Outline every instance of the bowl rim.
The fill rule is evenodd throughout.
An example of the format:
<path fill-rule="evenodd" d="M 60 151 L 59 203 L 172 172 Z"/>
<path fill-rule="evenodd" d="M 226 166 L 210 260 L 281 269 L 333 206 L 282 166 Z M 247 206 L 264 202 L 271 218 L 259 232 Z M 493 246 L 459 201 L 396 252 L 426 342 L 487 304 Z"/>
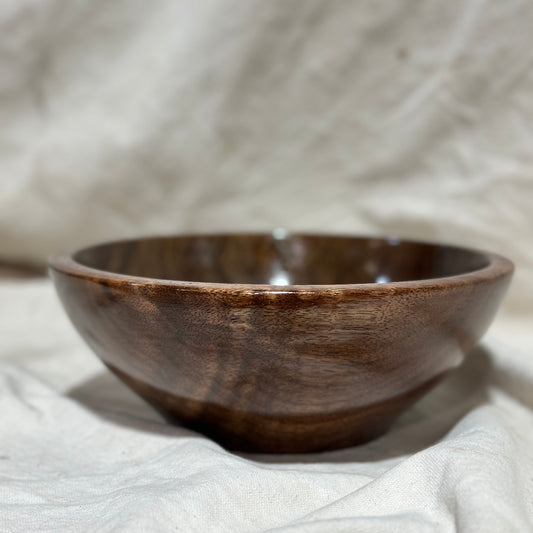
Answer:
<path fill-rule="evenodd" d="M 181 238 L 222 237 L 271 237 L 273 232 L 200 232 L 194 233 L 152 235 L 98 242 L 79 248 L 72 252 L 59 252 L 51 255 L 48 259 L 48 268 L 52 276 L 55 272 L 110 286 L 122 286 L 126 285 L 139 288 L 174 288 L 187 291 L 202 291 L 247 294 L 274 294 L 359 293 L 387 294 L 415 290 L 444 289 L 491 281 L 510 275 L 514 272 L 514 263 L 502 255 L 476 248 L 447 243 L 398 237 L 393 235 L 368 235 L 364 234 L 287 232 L 287 237 L 326 238 L 349 238 L 361 240 L 372 240 L 388 242 L 392 245 L 401 243 L 426 245 L 443 248 L 451 248 L 479 255 L 488 261 L 484 267 L 458 274 L 447 276 L 399 281 L 339 284 L 295 284 L 283 285 L 190 281 L 148 277 L 125 274 L 87 266 L 75 259 L 76 254 L 91 248 L 106 245 L 114 245 L 141 240 L 148 240 Z"/>

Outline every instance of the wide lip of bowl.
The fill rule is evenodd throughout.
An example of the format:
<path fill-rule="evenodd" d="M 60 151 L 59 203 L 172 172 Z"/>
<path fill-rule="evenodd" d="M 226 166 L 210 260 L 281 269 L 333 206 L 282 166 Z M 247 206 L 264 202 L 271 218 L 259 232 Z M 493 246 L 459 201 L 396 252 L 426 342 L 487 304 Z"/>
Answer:
<path fill-rule="evenodd" d="M 193 291 L 218 291 L 244 294 L 271 293 L 282 294 L 305 293 L 331 293 L 362 292 L 385 293 L 432 289 L 443 289 L 493 280 L 514 273 L 514 263 L 502 255 L 472 247 L 459 246 L 451 243 L 412 239 L 388 235 L 374 235 L 339 233 L 322 233 L 288 232 L 289 237 L 347 238 L 382 241 L 397 244 L 402 243 L 428 245 L 438 247 L 447 247 L 478 254 L 487 260 L 487 265 L 482 268 L 454 275 L 431 278 L 376 283 L 285 285 L 210 282 L 177 280 L 129 275 L 87 266 L 79 262 L 73 257 L 80 252 L 96 246 L 116 244 L 141 240 L 168 238 L 229 237 L 235 236 L 268 237 L 273 233 L 265 232 L 245 233 L 234 232 L 208 233 L 193 233 L 154 235 L 98 242 L 78 249 L 72 252 L 61 252 L 51 255 L 48 260 L 49 269 L 75 277 L 108 285 L 126 285 L 149 288 L 165 287 Z"/>

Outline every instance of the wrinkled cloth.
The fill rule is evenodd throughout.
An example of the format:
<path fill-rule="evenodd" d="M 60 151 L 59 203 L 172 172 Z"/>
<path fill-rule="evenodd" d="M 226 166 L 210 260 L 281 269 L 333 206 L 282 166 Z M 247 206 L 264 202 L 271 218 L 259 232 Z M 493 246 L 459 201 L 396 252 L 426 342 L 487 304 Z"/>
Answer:
<path fill-rule="evenodd" d="M 0 10 L 0 257 L 42 263 L 49 253 L 111 238 L 149 234 L 214 230 L 257 231 L 282 226 L 290 230 L 383 233 L 415 238 L 434 239 L 499 251 L 521 263 L 507 303 L 525 310 L 533 299 L 533 248 L 531 242 L 533 187 L 533 59 L 533 4 L 524 0 L 414 1 L 278 0 L 157 0 L 149 5 L 136 0 L 2 0 Z"/>
<path fill-rule="evenodd" d="M 200 434 L 166 423 L 104 368 L 71 327 L 48 280 L 0 280 L 0 532 L 40 531 L 208 532 L 441 532 L 492 533 L 533 531 L 533 246 L 533 116 L 532 35 L 533 4 L 525 1 L 362 1 L 158 0 L 149 4 L 134 0 L 3 0 L 0 13 L 0 259 L 43 265 L 49 253 L 107 239 L 144 234 L 223 230 L 253 231 L 284 227 L 289 230 L 383 234 L 442 241 L 498 251 L 514 260 L 518 269 L 501 312 L 485 339 L 453 374 L 400 418 L 386 435 L 365 445 L 321 454 L 275 456 L 230 453 Z"/>
<path fill-rule="evenodd" d="M 75 333 L 61 309 L 49 281 L 14 281 L 0 283 L 0 530 L 8 532 L 48 531 L 201 532 L 399 532 L 524 532 L 533 531 L 533 362 L 530 355 L 492 335 L 468 356 L 463 366 L 400 418 L 386 435 L 363 446 L 319 454 L 278 456 L 230 453 L 198 433 L 169 425 L 106 370 Z M 521 345 L 527 347 L 527 328 L 524 323 Z M 495 328 L 500 336 L 508 330 L 504 322 Z"/>

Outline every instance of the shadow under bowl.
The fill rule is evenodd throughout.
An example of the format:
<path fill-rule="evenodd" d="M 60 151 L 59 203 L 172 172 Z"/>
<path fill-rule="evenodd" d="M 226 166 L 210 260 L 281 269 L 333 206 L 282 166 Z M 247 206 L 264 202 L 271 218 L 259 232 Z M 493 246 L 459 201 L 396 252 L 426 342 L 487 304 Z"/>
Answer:
<path fill-rule="evenodd" d="M 511 262 L 499 255 L 456 247 L 386 238 L 289 234 L 278 231 L 268 235 L 199 235 L 147 238 L 102 244 L 70 254 L 58 254 L 50 259 L 50 271 L 63 304 L 76 329 L 114 374 L 168 418 L 213 437 L 226 447 L 247 452 L 300 453 L 347 447 L 375 438 L 385 432 L 397 416 L 458 365 L 487 329 L 508 286 L 514 268 Z"/>

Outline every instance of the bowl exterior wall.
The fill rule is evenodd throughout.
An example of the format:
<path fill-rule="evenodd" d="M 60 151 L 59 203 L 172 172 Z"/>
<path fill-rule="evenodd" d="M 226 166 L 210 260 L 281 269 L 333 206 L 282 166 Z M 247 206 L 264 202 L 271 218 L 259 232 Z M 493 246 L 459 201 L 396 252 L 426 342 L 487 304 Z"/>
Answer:
<path fill-rule="evenodd" d="M 303 452 L 337 448 L 360 443 L 384 432 L 399 413 L 409 406 L 458 364 L 487 329 L 509 283 L 510 271 L 460 284 L 412 287 L 337 288 L 284 291 L 281 287 L 258 291 L 158 284 L 140 284 L 89 277 L 50 268 L 60 298 L 78 332 L 111 370 L 167 417 L 211 435 L 226 446 L 246 450 L 273 452 Z"/>

